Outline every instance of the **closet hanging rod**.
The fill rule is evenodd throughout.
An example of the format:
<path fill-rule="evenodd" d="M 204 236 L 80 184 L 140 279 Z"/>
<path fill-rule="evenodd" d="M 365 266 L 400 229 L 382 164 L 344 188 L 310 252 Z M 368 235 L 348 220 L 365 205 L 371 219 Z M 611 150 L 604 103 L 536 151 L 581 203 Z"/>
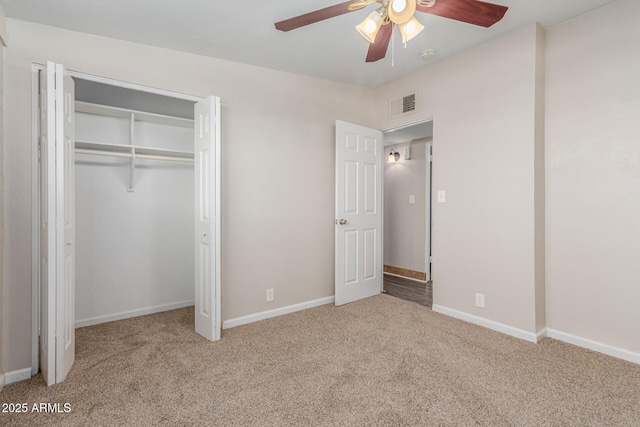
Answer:
<path fill-rule="evenodd" d="M 90 149 L 76 148 L 75 150 L 76 154 L 81 154 L 94 155 L 115 157 L 128 158 L 132 158 L 134 154 L 120 152 L 96 150 Z M 148 154 L 140 154 L 136 153 L 135 156 L 136 159 L 147 160 L 157 160 L 179 162 L 190 163 L 194 162 L 194 158 L 165 156 Z"/>

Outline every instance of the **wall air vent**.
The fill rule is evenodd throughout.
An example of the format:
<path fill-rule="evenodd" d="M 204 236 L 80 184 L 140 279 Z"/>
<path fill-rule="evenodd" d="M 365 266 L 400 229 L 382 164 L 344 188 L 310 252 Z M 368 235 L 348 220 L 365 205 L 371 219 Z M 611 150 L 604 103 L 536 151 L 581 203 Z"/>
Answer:
<path fill-rule="evenodd" d="M 403 96 L 389 100 L 389 118 L 393 118 L 401 116 L 415 111 L 416 107 L 416 93 L 414 92 Z"/>
<path fill-rule="evenodd" d="M 403 97 L 403 108 L 402 112 L 403 114 L 409 112 L 410 112 L 415 110 L 415 93 Z"/>

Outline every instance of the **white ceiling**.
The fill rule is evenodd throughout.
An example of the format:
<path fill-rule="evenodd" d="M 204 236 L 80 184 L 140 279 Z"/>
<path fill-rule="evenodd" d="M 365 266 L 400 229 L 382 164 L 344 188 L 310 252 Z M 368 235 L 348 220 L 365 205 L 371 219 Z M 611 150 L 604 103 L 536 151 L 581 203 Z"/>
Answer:
<path fill-rule="evenodd" d="M 310 0 L 302 1 L 280 0 L 246 1 L 196 0 L 0 0 L 0 4 L 8 17 L 157 46 L 343 82 L 374 86 L 393 80 L 449 56 L 533 22 L 538 22 L 547 28 L 618 0 L 491 0 L 509 7 L 504 19 L 492 27 L 487 29 L 423 13 L 415 13 L 426 29 L 403 48 L 399 34 L 394 34 L 392 41 L 395 45 L 395 67 L 391 65 L 391 44 L 386 59 L 370 64 L 363 62 L 369 45 L 357 33 L 354 27 L 374 9 L 376 5 L 369 5 L 366 9 L 350 13 L 285 33 L 274 29 L 274 22 L 342 2 L 339 0 Z M 436 57 L 427 62 L 419 58 L 419 53 L 426 49 L 436 49 Z"/>

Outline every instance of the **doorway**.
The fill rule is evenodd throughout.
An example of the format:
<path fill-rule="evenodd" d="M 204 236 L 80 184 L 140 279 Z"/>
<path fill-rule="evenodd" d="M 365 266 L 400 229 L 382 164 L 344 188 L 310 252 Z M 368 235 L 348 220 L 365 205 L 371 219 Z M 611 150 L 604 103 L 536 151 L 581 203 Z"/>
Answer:
<path fill-rule="evenodd" d="M 383 131 L 385 155 L 384 172 L 384 271 L 383 284 L 385 293 L 431 307 L 433 299 L 431 276 L 431 214 L 432 192 L 431 188 L 433 137 L 433 121 L 429 120 L 399 128 Z"/>

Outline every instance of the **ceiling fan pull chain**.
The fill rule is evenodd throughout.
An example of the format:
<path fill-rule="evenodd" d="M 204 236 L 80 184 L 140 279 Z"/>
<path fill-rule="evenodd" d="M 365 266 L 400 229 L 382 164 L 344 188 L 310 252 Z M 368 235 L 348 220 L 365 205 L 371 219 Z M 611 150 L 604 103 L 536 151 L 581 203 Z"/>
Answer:
<path fill-rule="evenodd" d="M 395 43 L 394 39 L 393 34 L 395 30 L 395 26 L 392 22 L 388 25 L 392 25 L 391 45 L 392 51 L 392 59 L 391 64 L 393 68 L 395 64 Z"/>

